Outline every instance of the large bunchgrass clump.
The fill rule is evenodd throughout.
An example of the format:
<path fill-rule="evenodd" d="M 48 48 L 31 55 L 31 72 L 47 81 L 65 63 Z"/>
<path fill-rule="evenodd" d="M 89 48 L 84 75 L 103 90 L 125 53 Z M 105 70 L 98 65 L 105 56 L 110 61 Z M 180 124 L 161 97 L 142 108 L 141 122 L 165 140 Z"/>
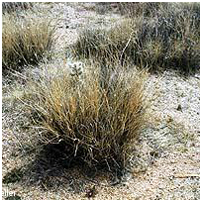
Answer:
<path fill-rule="evenodd" d="M 54 29 L 50 25 L 50 21 L 45 19 L 39 18 L 31 18 L 27 15 L 19 17 L 15 12 L 11 14 L 4 14 L 2 17 L 2 63 L 3 69 L 18 69 L 22 66 L 28 64 L 32 64 L 36 63 L 45 55 L 46 51 L 50 50 L 51 46 L 53 42 L 53 35 Z"/>
<path fill-rule="evenodd" d="M 41 73 L 37 80 L 31 79 L 28 84 L 28 88 L 23 102 L 31 113 L 31 117 L 36 126 L 42 129 L 43 132 L 39 140 L 45 144 L 58 144 L 61 142 L 66 145 L 66 155 L 69 157 L 78 158 L 84 162 L 89 166 L 106 165 L 110 169 L 114 167 L 124 168 L 127 159 L 129 146 L 132 140 L 137 137 L 139 131 L 145 122 L 144 118 L 145 114 L 144 82 L 146 77 L 146 72 L 139 72 L 134 69 L 126 70 L 116 69 L 108 71 L 104 76 L 98 67 L 93 66 L 85 67 L 83 72 L 80 64 L 76 63 L 67 67 L 59 67 L 49 72 L 47 68 L 43 69 L 44 73 Z"/>
<path fill-rule="evenodd" d="M 199 69 L 200 57 L 200 4 L 196 3 L 164 3 L 158 4 L 152 3 L 154 4 L 148 4 L 149 7 L 153 6 L 155 11 L 154 13 L 145 14 L 145 9 L 142 10 L 142 16 L 139 12 L 141 11 L 139 7 L 137 16 L 133 16 L 132 18 L 124 20 L 113 27 L 109 29 L 105 28 L 101 29 L 87 29 L 82 32 L 81 33 L 77 42 L 72 47 L 73 52 L 76 57 L 85 58 L 91 58 L 104 64 L 108 61 L 113 62 L 119 60 L 121 65 L 126 60 L 132 62 L 138 66 L 148 66 L 153 69 L 157 69 L 158 67 L 171 68 L 177 69 L 184 73 L 189 73 Z"/>

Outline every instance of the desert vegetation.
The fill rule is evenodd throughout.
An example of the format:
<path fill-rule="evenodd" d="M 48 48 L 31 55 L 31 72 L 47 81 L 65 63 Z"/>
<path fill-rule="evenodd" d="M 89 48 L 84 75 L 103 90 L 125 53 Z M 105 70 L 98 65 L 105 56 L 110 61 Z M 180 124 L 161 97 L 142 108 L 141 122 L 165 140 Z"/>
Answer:
<path fill-rule="evenodd" d="M 200 7 L 199 3 L 120 3 L 116 3 L 119 12 L 127 14 L 131 17 L 127 20 L 125 19 L 110 28 L 102 28 L 96 29 L 88 28 L 80 33 L 80 36 L 77 42 L 72 48 L 75 56 L 79 58 L 94 58 L 105 63 L 109 60 L 112 62 L 120 60 L 120 64 L 124 64 L 124 60 L 130 61 L 134 64 L 143 68 L 148 67 L 154 70 L 160 68 L 172 68 L 177 69 L 183 73 L 190 73 L 199 70 L 200 60 Z"/>
<path fill-rule="evenodd" d="M 85 162 L 91 167 L 100 164 L 106 164 L 111 171 L 111 167 L 117 167 L 124 168 L 129 145 L 134 138 L 138 135 L 138 131 L 145 124 L 144 116 L 146 103 L 144 103 L 144 82 L 146 75 L 142 72 L 140 73 L 135 70 L 116 70 L 111 73 L 110 77 L 106 78 L 100 72 L 101 70 L 93 65 L 89 67 L 84 67 L 85 72 L 81 72 L 81 75 L 75 73 L 77 68 L 75 64 L 68 73 L 67 67 L 61 66 L 55 75 L 45 75 L 35 82 L 32 79 L 28 86 L 26 98 L 28 108 L 35 116 L 35 121 L 36 125 L 41 127 L 44 133 L 40 141 L 45 144 L 58 143 L 62 142 L 66 144 L 68 148 L 66 152 L 70 157 L 78 157 Z"/>
<path fill-rule="evenodd" d="M 53 38 L 54 28 L 50 26 L 50 20 L 46 20 L 41 18 L 32 18 L 30 12 L 24 16 L 18 13 L 13 11 L 14 12 L 5 12 L 2 17 L 2 64 L 3 70 L 9 69 L 19 69 L 24 65 L 35 64 L 41 60 L 50 49 L 53 42 Z M 14 8 L 18 10 L 18 7 L 24 8 L 26 4 L 19 5 L 15 7 L 9 4 L 2 10 L 7 10 L 9 11 Z"/>
<path fill-rule="evenodd" d="M 200 68 L 200 3 L 165 3 L 117 2 L 83 3 L 66 3 L 62 6 L 58 3 L 8 3 L 2 3 L 2 56 L 3 88 L 3 143 L 3 152 L 6 157 L 4 161 L 10 158 L 21 163 L 4 163 L 6 167 L 3 179 L 4 184 L 27 182 L 22 185 L 23 189 L 31 182 L 31 187 L 40 185 L 44 191 L 55 185 L 51 178 L 64 177 L 77 195 L 72 177 L 62 176 L 69 169 L 86 170 L 89 175 L 88 181 L 95 183 L 94 176 L 98 173 L 103 171 L 113 176 L 113 186 L 119 184 L 124 173 L 142 173 L 146 171 L 142 167 L 153 165 L 163 152 L 171 154 L 176 145 L 180 152 L 185 152 L 190 141 L 190 145 L 195 144 L 195 131 L 190 134 L 185 130 L 185 126 L 177 122 L 176 111 L 182 115 L 186 107 L 178 101 L 189 93 L 180 91 L 182 85 L 175 81 L 175 76 L 185 86 L 186 79 L 191 83 L 197 84 L 195 74 L 198 75 Z M 85 8 L 95 16 L 99 15 L 96 26 L 83 23 L 81 16 L 86 15 Z M 173 81 L 177 92 L 170 90 L 165 91 L 164 86 L 158 86 L 158 82 L 168 85 Z M 111 14 L 109 26 L 102 22 L 104 14 Z M 89 193 L 93 195 L 96 188 L 94 186 L 86 191 L 86 196 L 90 199 Z M 173 97 L 178 96 L 177 103 L 167 103 Z M 76 19 L 71 27 L 69 15 Z M 47 12 L 48 9 L 58 14 L 53 16 Z M 61 14 L 60 9 L 64 7 L 68 12 Z M 169 111 L 175 110 L 173 116 L 169 115 Z M 84 192 L 83 188 L 78 188 L 79 192 Z M 35 178 L 30 179 L 36 171 Z M 168 106 L 174 107 L 166 111 Z M 62 172 L 56 176 L 57 171 Z M 40 11 L 45 13 L 36 14 Z M 90 171 L 95 172 L 92 176 Z M 193 88 L 190 93 L 195 92 Z"/>
<path fill-rule="evenodd" d="M 2 13 L 5 13 L 18 12 L 23 10 L 32 9 L 33 5 L 31 2 L 11 2 L 13 3 L 6 2 L 2 2 Z"/>
<path fill-rule="evenodd" d="M 129 153 L 128 149 L 132 140 L 137 137 L 140 129 L 144 124 L 145 104 L 144 86 L 146 71 L 139 72 L 136 68 L 123 67 L 116 60 L 116 52 L 109 52 L 107 47 L 97 47 L 94 43 L 97 39 L 88 38 L 89 42 L 93 43 L 90 47 L 97 49 L 95 52 L 107 60 L 104 66 L 99 59 L 97 61 L 87 62 L 87 67 L 84 63 L 79 63 L 73 60 L 69 63 L 64 62 L 69 58 L 65 59 L 62 65 L 58 66 L 56 72 L 50 70 L 49 66 L 45 66 L 46 71 L 38 69 L 39 73 L 22 77 L 27 87 L 25 87 L 23 96 L 19 98 L 25 106 L 25 111 L 29 112 L 26 116 L 31 112 L 30 120 L 35 123 L 34 127 L 40 127 L 44 134 L 37 138 L 41 144 L 58 144 L 62 142 L 68 145 L 67 156 L 79 157 L 85 163 L 90 167 L 97 165 L 105 165 L 110 170 L 114 167 L 124 168 Z M 23 65 L 33 64 L 40 61 L 41 58 L 45 57 L 45 52 L 50 50 L 53 40 L 53 29 L 50 28 L 50 22 L 44 20 L 32 19 L 27 17 L 22 18 L 15 13 L 3 15 L 3 67 L 12 68 L 19 67 Z M 123 29 L 115 28 L 111 32 L 111 36 L 116 44 L 121 42 L 123 50 L 126 43 L 125 32 L 129 35 L 131 29 L 126 26 L 131 23 L 126 20 L 126 25 Z M 119 29 L 120 33 L 116 33 L 116 29 Z M 89 57 L 84 55 L 84 59 Z M 123 51 L 123 58 L 125 56 Z"/>

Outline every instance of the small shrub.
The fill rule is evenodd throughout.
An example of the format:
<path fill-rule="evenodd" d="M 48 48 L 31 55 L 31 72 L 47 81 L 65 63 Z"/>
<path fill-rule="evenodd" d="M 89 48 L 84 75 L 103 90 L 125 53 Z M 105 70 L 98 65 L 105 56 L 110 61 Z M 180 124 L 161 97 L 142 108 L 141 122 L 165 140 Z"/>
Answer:
<path fill-rule="evenodd" d="M 45 19 L 35 19 L 37 18 L 32 19 L 27 16 L 23 17 L 19 17 L 14 14 L 6 14 L 2 16 L 2 63 L 3 69 L 13 68 L 16 69 L 23 65 L 33 63 L 37 63 L 51 47 L 53 40 L 53 35 L 54 29 L 50 27 L 50 22 Z"/>
<path fill-rule="evenodd" d="M 145 111 L 144 83 L 146 76 L 145 72 L 139 72 L 135 69 L 131 70 L 121 70 L 119 69 L 108 71 L 106 78 L 99 67 L 85 67 L 83 71 L 80 66 L 76 72 L 74 63 L 67 68 L 61 68 L 57 67 L 55 73 L 51 70 L 51 75 L 47 69 L 41 74 L 41 78 L 37 81 L 31 80 L 23 102 L 25 103 L 32 115 L 31 116 L 37 126 L 44 132 L 40 139 L 44 144 L 64 142 L 67 149 L 67 156 L 79 157 L 91 167 L 104 164 L 111 168 L 114 166 L 122 168 L 125 164 L 127 157 L 130 142 L 136 138 L 140 129 L 145 123 L 144 119 Z"/>

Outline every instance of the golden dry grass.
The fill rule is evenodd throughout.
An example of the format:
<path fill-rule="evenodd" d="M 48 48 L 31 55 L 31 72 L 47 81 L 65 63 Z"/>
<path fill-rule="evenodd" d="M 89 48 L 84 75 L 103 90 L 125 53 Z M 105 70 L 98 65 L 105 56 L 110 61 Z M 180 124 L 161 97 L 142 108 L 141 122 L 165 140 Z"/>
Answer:
<path fill-rule="evenodd" d="M 107 165 L 109 169 L 115 165 L 121 168 L 125 166 L 125 162 L 128 154 L 128 145 L 132 140 L 138 136 L 138 132 L 145 122 L 144 118 L 145 112 L 144 82 L 146 77 L 146 72 L 139 72 L 135 69 L 127 70 L 116 69 L 107 73 L 107 77 L 103 75 L 99 67 L 92 66 L 86 67 L 81 74 L 73 74 L 75 66 L 68 66 L 57 68 L 57 73 L 48 75 L 48 71 L 37 81 L 31 79 L 27 89 L 26 95 L 24 101 L 28 107 L 32 114 L 32 118 L 37 126 L 41 128 L 44 132 L 40 140 L 46 144 L 64 142 L 68 147 L 68 151 L 66 151 L 69 156 L 79 157 L 91 167 L 98 164 L 103 164 Z"/>
<path fill-rule="evenodd" d="M 199 198 L 198 155 L 199 141 L 193 138 L 198 131 L 198 101 L 197 84 L 192 81 L 176 83 L 172 80 L 173 74 L 169 75 L 165 82 L 159 82 L 159 95 L 151 110 L 161 112 L 156 115 L 159 119 L 159 125 L 152 126 L 153 130 L 141 130 L 140 140 L 132 142 L 132 139 L 138 137 L 138 129 L 148 121 L 144 110 L 145 106 L 144 94 L 150 97 L 154 94 L 153 89 L 149 86 L 145 94 L 144 85 L 145 73 L 141 73 L 132 68 L 121 70 L 119 60 L 112 63 L 109 59 L 110 66 L 102 65 L 101 71 L 94 63 L 86 67 L 83 74 L 82 68 L 74 69 L 74 64 L 66 70 L 66 65 L 62 65 L 60 55 L 51 67 L 46 64 L 33 75 L 34 67 L 23 69 L 30 73 L 28 79 L 23 78 L 18 80 L 15 74 L 14 79 L 16 86 L 9 81 L 3 85 L 4 98 L 3 103 L 3 170 L 4 188 L 16 192 L 16 196 L 22 199 L 87 199 L 86 190 L 96 185 L 95 199 L 162 199 Z M 117 181 L 111 178 L 111 172 L 98 176 L 94 177 L 85 167 L 69 168 L 63 160 L 69 163 L 67 155 L 80 161 L 79 156 L 90 165 L 104 162 L 111 170 L 114 164 L 124 165 L 124 160 L 129 152 L 131 155 L 130 162 L 132 178 L 127 177 L 127 181 Z M 173 128 L 173 120 L 179 120 L 181 117 L 193 131 L 193 137 L 188 134 L 181 135 L 178 129 L 179 125 L 176 121 L 176 128 Z M 112 34 L 111 40 L 124 42 L 120 53 L 126 53 L 130 36 L 130 29 L 124 40 L 125 33 L 121 31 L 120 35 Z M 55 12 L 61 11 L 65 13 L 74 7 L 55 3 L 50 5 L 54 11 L 47 15 L 51 15 Z M 175 111 L 181 99 L 182 85 L 184 97 L 190 101 L 190 110 L 183 106 L 182 111 Z M 148 43 L 152 54 L 153 48 L 156 55 L 160 54 L 162 45 L 154 41 L 154 43 Z M 67 34 L 63 37 L 56 38 L 63 44 L 66 38 L 70 41 L 76 39 L 74 34 Z M 77 14 L 75 7 L 75 16 L 71 18 L 77 26 L 81 19 L 85 18 L 86 12 L 81 16 Z M 167 116 L 168 110 L 173 116 L 168 119 L 169 127 L 160 116 Z M 154 75 L 149 75 L 150 83 L 156 83 L 159 78 L 152 79 Z M 176 184 L 178 176 L 190 176 Z M 122 137 L 125 146 L 121 147 L 117 138 Z M 47 145 L 40 147 L 34 142 L 38 140 Z M 88 176 L 93 176 L 90 182 L 85 176 L 88 171 Z M 66 25 L 58 32 L 67 31 Z M 120 157 L 115 155 L 117 151 L 121 151 Z M 185 142 L 186 146 L 175 143 L 179 142 Z M 167 101 L 172 97 L 172 102 L 168 105 Z M 135 108 L 138 103 L 144 107 Z M 27 85 L 23 94 L 22 86 Z M 128 145 L 135 149 L 130 152 Z M 46 12 L 51 7 L 43 7 Z M 95 140 L 99 140 L 98 145 L 94 144 Z M 67 150 L 60 149 L 65 145 Z M 99 154 L 95 148 L 101 149 Z M 124 136 L 129 137 L 125 142 Z M 81 127 L 81 123 L 88 124 Z M 103 50 L 105 54 L 111 53 Z M 189 114 L 195 119 L 190 119 Z M 138 86 L 142 88 L 142 93 L 138 87 Z M 163 156 L 168 153 L 172 155 Z M 100 141 L 104 145 L 99 145 Z M 177 155 L 174 150 L 178 150 Z M 96 18 L 101 16 L 92 16 Z M 195 112 L 195 103 L 197 107 Z M 154 121 L 153 117 L 149 118 Z M 99 160 L 97 163 L 94 159 Z M 192 97 L 194 102 L 192 105 Z M 124 132 L 121 132 L 122 127 Z"/>
<path fill-rule="evenodd" d="M 54 29 L 50 25 L 50 20 L 39 18 L 31 18 L 28 16 L 20 17 L 15 12 L 11 14 L 6 13 L 2 17 L 2 63 L 3 69 L 8 69 L 10 68 L 15 69 L 19 69 L 23 65 L 32 63 L 36 63 L 45 55 L 46 51 L 50 50 L 51 46 L 53 42 L 53 35 Z"/>

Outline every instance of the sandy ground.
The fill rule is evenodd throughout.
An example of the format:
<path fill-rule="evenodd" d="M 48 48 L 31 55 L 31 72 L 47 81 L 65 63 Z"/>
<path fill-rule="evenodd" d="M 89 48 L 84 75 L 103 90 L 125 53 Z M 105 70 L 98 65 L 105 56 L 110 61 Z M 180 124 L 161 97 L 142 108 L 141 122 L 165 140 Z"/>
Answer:
<path fill-rule="evenodd" d="M 154 115 L 151 119 L 155 119 L 155 124 L 148 125 L 142 132 L 140 139 L 137 145 L 134 149 L 134 154 L 131 160 L 132 172 L 127 172 L 120 182 L 110 173 L 102 171 L 97 172 L 94 177 L 90 176 L 79 167 L 68 169 L 57 166 L 54 167 L 52 162 L 40 161 L 40 158 L 35 158 L 30 150 L 30 155 L 27 155 L 27 147 L 21 144 L 21 138 L 36 132 L 28 129 L 22 130 L 19 126 L 27 123 L 23 118 L 23 124 L 21 119 L 23 113 L 19 107 L 17 101 L 10 101 L 9 97 L 13 96 L 12 88 L 13 84 L 3 77 L 3 129 L 2 133 L 3 149 L 3 179 L 13 170 L 20 176 L 19 168 L 27 172 L 20 180 L 12 183 L 3 183 L 3 191 L 7 189 L 14 192 L 22 199 L 88 199 L 86 194 L 88 189 L 92 189 L 95 184 L 95 188 L 92 199 L 111 199 L 156 200 L 160 199 L 185 200 L 189 199 L 200 200 L 200 175 L 199 171 L 200 167 L 200 95 L 199 91 L 200 85 L 200 78 L 198 74 L 186 78 L 179 76 L 175 71 L 169 71 L 159 75 L 150 75 L 148 79 L 148 94 L 155 94 L 156 96 L 151 109 Z M 78 36 L 79 30 L 87 26 L 97 27 L 102 26 L 108 26 L 124 17 L 114 13 L 101 14 L 95 11 L 95 5 L 92 3 L 48 3 L 37 5 L 40 9 L 40 15 L 49 18 L 60 19 L 57 24 L 56 41 L 54 49 L 56 56 L 62 58 L 65 54 L 65 48 L 70 44 L 75 42 Z M 45 167 L 43 163 L 50 164 L 49 167 Z M 31 167 L 26 165 L 30 162 Z"/>

